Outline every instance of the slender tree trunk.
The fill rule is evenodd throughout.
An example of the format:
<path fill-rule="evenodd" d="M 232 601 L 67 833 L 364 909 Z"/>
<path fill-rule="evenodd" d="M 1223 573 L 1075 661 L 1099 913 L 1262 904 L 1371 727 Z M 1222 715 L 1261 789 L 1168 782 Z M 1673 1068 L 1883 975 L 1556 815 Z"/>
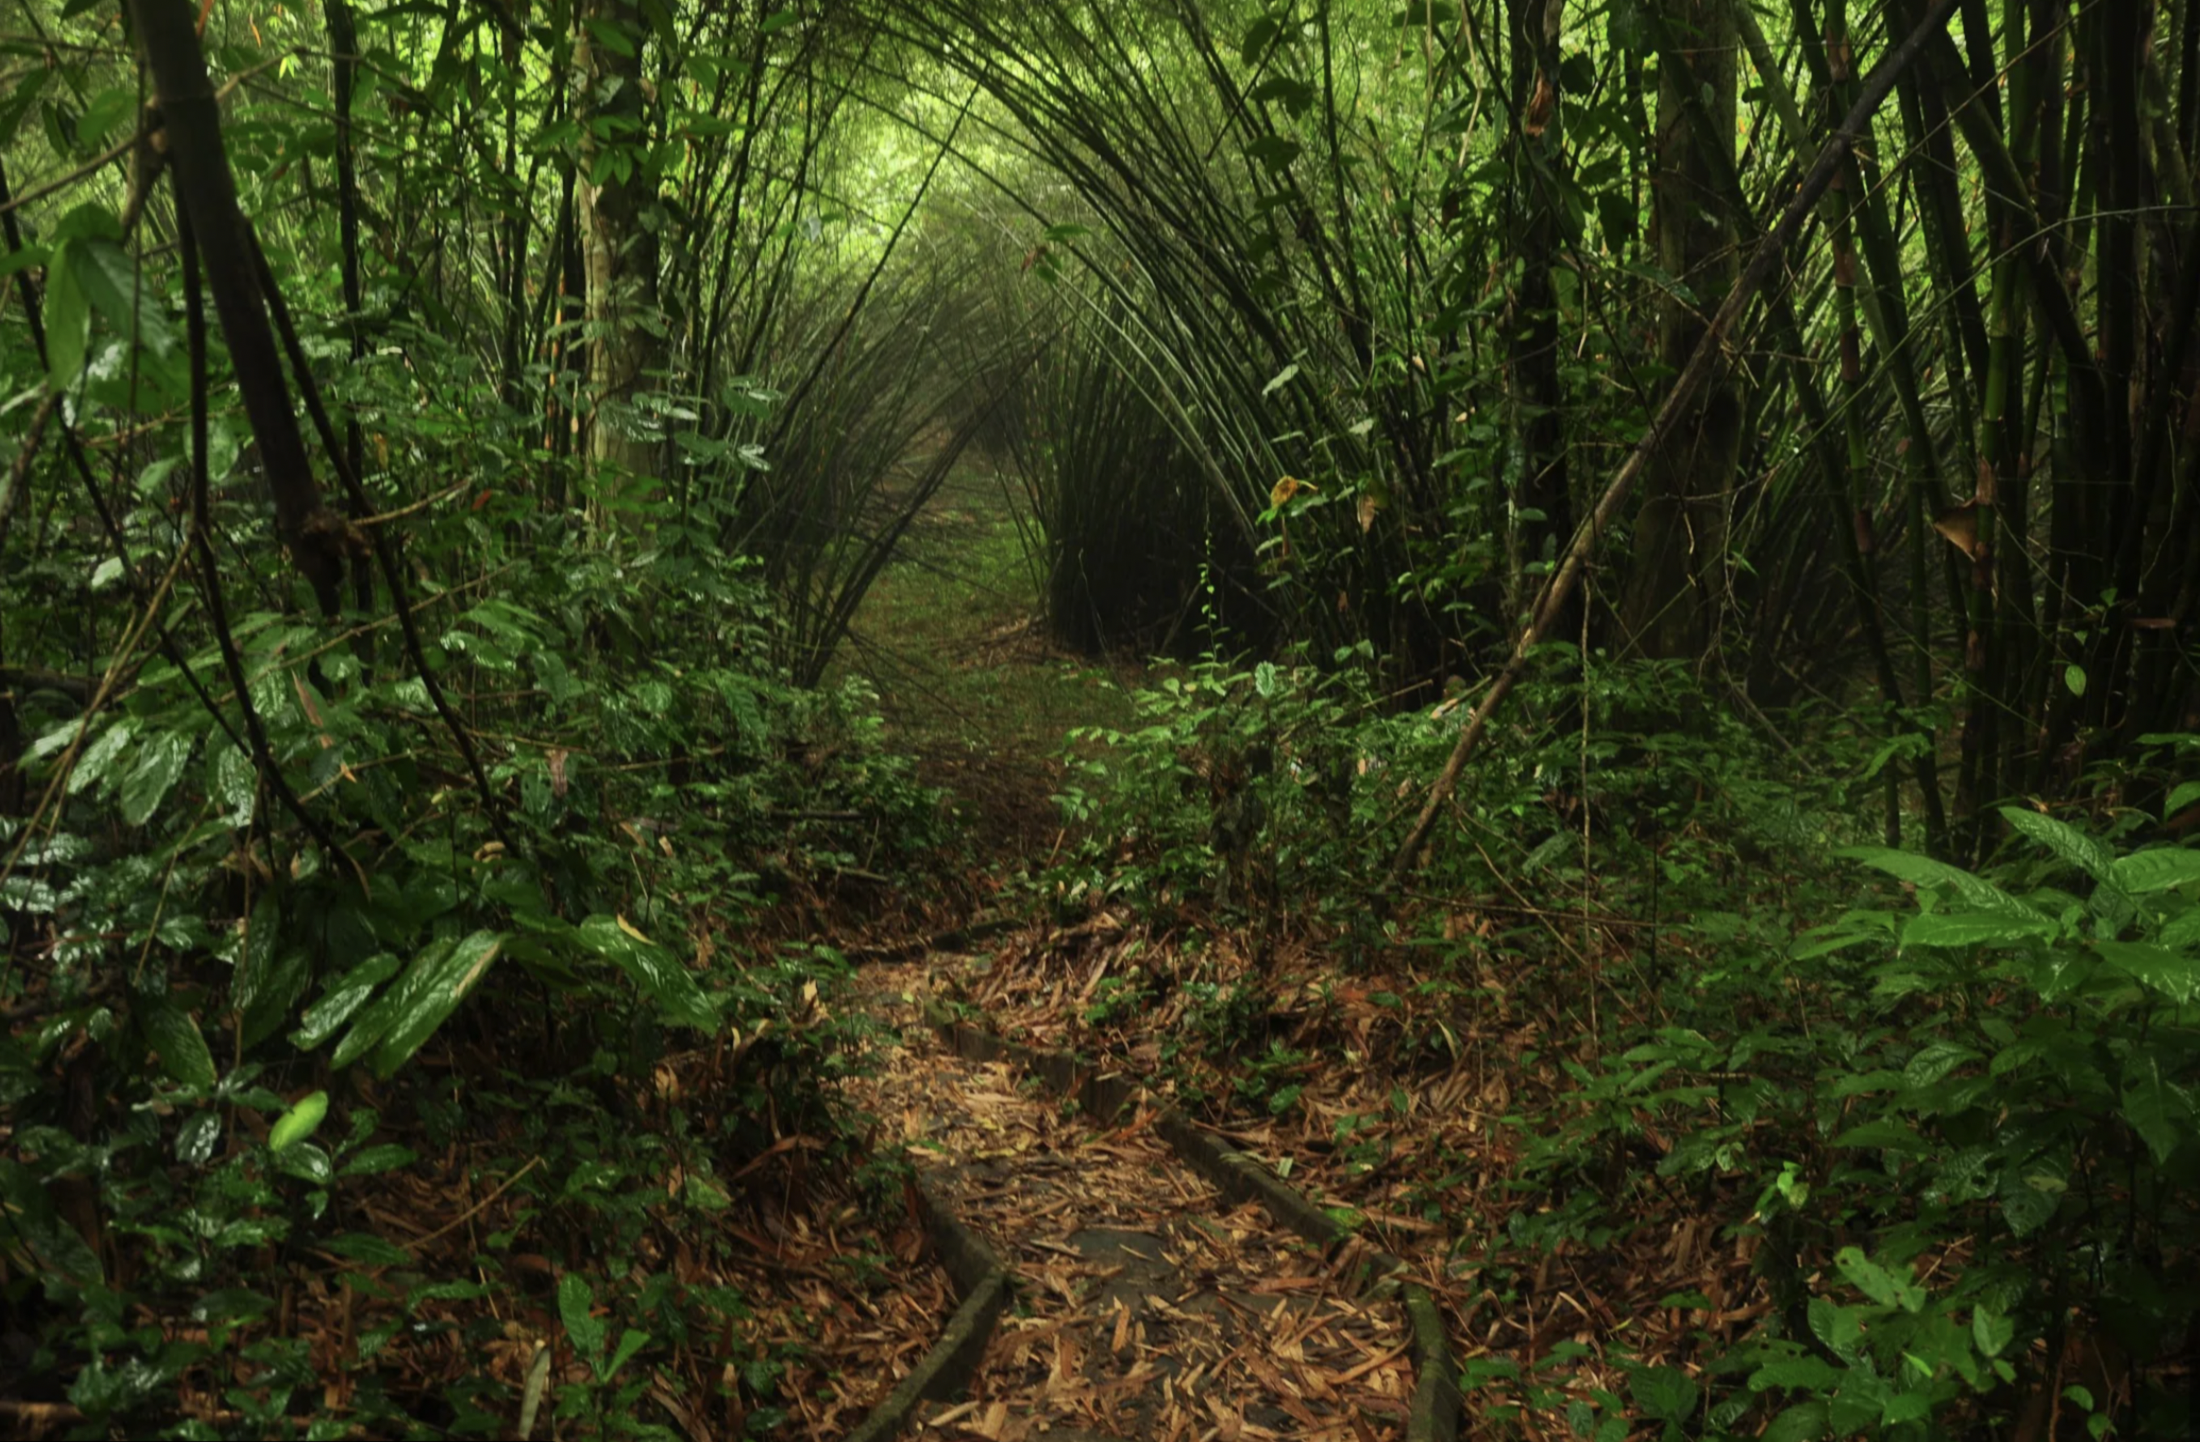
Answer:
<path fill-rule="evenodd" d="M 590 394 L 589 460 L 635 477 L 658 477 L 659 448 L 634 403 L 663 365 L 662 343 L 656 328 L 658 245 L 645 212 L 655 205 L 646 160 L 648 135 L 641 55 L 647 33 L 633 0 L 591 0 L 574 46 L 573 68 L 581 90 L 581 172 L 576 183 L 580 243 L 585 272 Z"/>
<path fill-rule="evenodd" d="M 1512 90 L 1518 123 L 1511 192 L 1514 210 L 1512 234 L 1522 268 L 1507 317 L 1507 380 L 1519 460 L 1516 521 L 1511 533 L 1509 613 L 1521 614 L 1540 586 L 1540 568 L 1553 563 L 1575 527 L 1567 481 L 1559 359 L 1559 325 L 1550 267 L 1559 243 L 1557 169 L 1563 162 L 1558 43 L 1565 0 L 1511 0 L 1507 7 L 1511 30 Z M 1564 616 L 1554 623 L 1558 635 L 1573 636 L 1578 623 Z"/>
<path fill-rule="evenodd" d="M 312 588 L 325 614 L 337 613 L 349 527 L 323 504 L 284 376 L 223 143 L 219 111 L 196 32 L 197 9 L 186 0 L 129 0 L 129 10 L 160 104 L 178 203 L 187 211 L 199 246 L 241 397 L 260 446 L 281 540 Z"/>
<path fill-rule="evenodd" d="M 1654 658 L 1701 657 L 1711 651 L 1717 632 L 1716 602 L 1722 593 L 1726 511 L 1739 454 L 1742 412 L 1730 367 L 1721 365 L 1644 469 L 1645 499 L 1636 521 L 1634 555 L 1620 611 L 1630 648 Z M 1660 266 L 1692 293 L 1693 301 L 1667 293 L 1658 304 L 1658 356 L 1675 373 L 1684 368 L 1739 271 L 1737 254 L 1709 161 L 1691 133 L 1690 106 L 1677 75 L 1661 65 L 1652 213 Z M 1736 115 L 1735 31 L 1727 0 L 1657 0 L 1664 24 L 1682 48 L 1703 91 L 1697 97 L 1721 155 L 1732 157 Z"/>

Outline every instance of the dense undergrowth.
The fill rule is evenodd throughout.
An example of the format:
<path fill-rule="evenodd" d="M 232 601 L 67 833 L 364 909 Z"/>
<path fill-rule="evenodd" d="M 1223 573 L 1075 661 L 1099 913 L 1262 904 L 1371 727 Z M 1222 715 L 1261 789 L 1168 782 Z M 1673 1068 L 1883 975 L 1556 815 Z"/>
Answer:
<path fill-rule="evenodd" d="M 1677 669 L 1597 659 L 1586 685 L 1544 684 L 1462 786 L 1411 896 L 1384 895 L 1385 869 L 1417 788 L 1451 741 L 1450 708 L 1391 715 L 1347 669 L 1206 662 L 1140 697 L 1145 726 L 1116 732 L 1064 804 L 1089 827 L 1084 853 L 1051 876 L 1058 905 L 1112 909 L 1144 938 L 1059 974 L 1075 1001 L 1073 1033 L 1173 1079 L 1179 1095 L 1309 1161 L 1342 1203 L 1407 1215 L 1407 1242 L 1438 1234 L 1463 1335 L 1470 1402 L 1478 1427 L 1605 1436 L 2043 1436 L 2059 1414 L 2068 1433 L 2183 1436 L 2196 1219 L 2194 976 L 2200 975 L 2200 861 L 2134 793 L 2189 805 L 2191 736 L 2158 736 L 2129 770 L 2096 776 L 2083 804 L 2006 807 L 2009 839 L 1975 872 L 1883 846 L 1869 801 L 1887 754 L 1836 714 L 1793 716 L 1774 734 L 1708 706 Z M 1553 1260 L 1573 1279 L 1574 1314 L 1553 1300 Z M 1636 717 L 1686 715 L 1698 721 L 1645 732 Z"/>
<path fill-rule="evenodd" d="M 769 1423 L 789 1360 L 738 1340 L 750 1302 L 727 1269 L 747 1248 L 723 1222 L 863 1199 L 819 1086 L 850 1061 L 863 1033 L 839 1008 L 848 964 L 800 939 L 849 874 L 901 879 L 937 833 L 935 796 L 879 746 L 874 701 L 854 682 L 833 693 L 797 690 L 775 662 L 768 608 L 751 572 L 664 528 L 655 552 L 575 575 L 569 557 L 518 547 L 497 567 L 494 595 L 462 586 L 421 596 L 443 685 L 468 699 L 491 806 L 484 807 L 414 680 L 374 666 L 372 625 L 332 644 L 271 612 L 237 615 L 232 630 L 268 740 L 331 845 L 284 827 L 249 760 L 182 681 L 219 668 L 214 642 L 103 679 L 117 694 L 81 709 L 58 691 L 35 693 L 25 775 L 48 803 L 8 828 L 15 1034 L 3 1047 L 11 1155 L 0 1167 L 15 1227 L 13 1395 L 65 1401 L 101 1429 L 197 1415 L 184 1434 L 260 1435 L 329 1406 L 314 1432 L 396 1424 L 466 1435 L 508 1428 L 535 1337 L 559 1335 L 527 1288 L 555 1268 L 565 1337 L 603 1336 L 591 1383 L 561 1374 L 548 1404 L 562 1417 L 624 1418 L 666 1377 L 708 1389 L 688 1349 L 719 1353 L 741 1415 Z M 528 524 L 494 504 L 426 527 L 420 546 Z M 653 616 L 685 609 L 716 620 L 633 655 Z M 456 1256 L 425 1235 L 470 1220 Z"/>

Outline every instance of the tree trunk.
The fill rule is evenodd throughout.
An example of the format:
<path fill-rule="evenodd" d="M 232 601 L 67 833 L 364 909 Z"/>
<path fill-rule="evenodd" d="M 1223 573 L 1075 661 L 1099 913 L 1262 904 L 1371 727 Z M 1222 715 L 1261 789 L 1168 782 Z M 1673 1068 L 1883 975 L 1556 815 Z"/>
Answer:
<path fill-rule="evenodd" d="M 632 476 L 658 479 L 661 454 L 650 423 L 634 407 L 635 398 L 649 389 L 651 374 L 663 368 L 662 343 L 652 318 L 657 306 L 658 244 L 645 213 L 656 205 L 648 161 L 647 107 L 641 56 L 647 33 L 633 0 L 590 0 L 574 49 L 574 71 L 581 90 L 581 172 L 576 181 L 580 244 L 585 269 L 588 369 L 592 405 L 588 458 Z"/>
<path fill-rule="evenodd" d="M 239 391 L 260 447 L 280 537 L 328 616 L 337 613 L 350 528 L 324 506 L 283 373 L 225 151 L 218 108 L 196 32 L 196 9 L 186 0 L 129 0 L 129 12 L 159 101 L 178 203 L 186 212 L 202 255 Z"/>
<path fill-rule="evenodd" d="M 1722 590 L 1726 513 L 1739 454 L 1742 414 L 1731 370 L 1722 365 L 1644 469 L 1645 500 L 1636 520 L 1633 564 L 1622 599 L 1621 620 L 1628 649 L 1653 659 L 1707 655 L 1717 635 L 1716 606 Z M 1685 366 L 1737 274 L 1737 252 L 1717 191 L 1717 174 L 1691 134 L 1690 106 L 1672 69 L 1661 65 L 1652 210 L 1660 266 L 1691 293 L 1693 301 L 1668 292 L 1658 308 L 1658 359 L 1676 373 Z M 1658 0 L 1668 32 L 1678 39 L 1705 94 L 1697 96 L 1721 154 L 1732 157 L 1736 114 L 1735 32 L 1727 0 Z"/>
<path fill-rule="evenodd" d="M 1557 306 L 1550 266 L 1559 243 L 1556 172 L 1563 158 L 1558 44 L 1564 0 L 1514 0 L 1507 6 L 1511 30 L 1512 90 L 1519 122 L 1512 175 L 1513 237 L 1522 266 L 1507 316 L 1507 381 L 1519 459 L 1516 520 L 1511 537 L 1509 613 L 1523 614 L 1573 531 L 1564 438 Z M 1554 621 L 1554 633 L 1571 639 L 1577 624 L 1570 613 Z"/>

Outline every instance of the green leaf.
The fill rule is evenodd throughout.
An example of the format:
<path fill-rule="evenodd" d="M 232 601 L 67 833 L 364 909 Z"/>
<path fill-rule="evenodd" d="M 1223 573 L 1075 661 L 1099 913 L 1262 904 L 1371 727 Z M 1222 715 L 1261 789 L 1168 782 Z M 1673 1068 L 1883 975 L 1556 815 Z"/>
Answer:
<path fill-rule="evenodd" d="M 2037 1230 L 2057 1213 L 2068 1182 L 2041 1162 L 2005 1169 L 2001 1186 L 2000 1201 L 2004 1216 L 2014 1234 L 2022 1238 Z"/>
<path fill-rule="evenodd" d="M 221 809 L 224 821 L 232 828 L 249 825 L 255 813 L 257 797 L 257 773 L 251 758 L 240 748 L 222 739 L 211 743 L 205 786 L 209 795 Z"/>
<path fill-rule="evenodd" d="M 121 335 L 130 337 L 163 357 L 175 349 L 175 335 L 157 305 L 158 291 L 141 275 L 137 262 L 111 240 L 97 238 L 70 241 L 68 261 L 85 296 Z"/>
<path fill-rule="evenodd" d="M 435 966 L 421 969 L 421 981 L 409 990 L 404 982 L 391 994 L 400 998 L 370 1064 L 378 1076 L 388 1078 L 418 1050 L 477 984 L 501 951 L 506 936 L 498 931 L 478 930 L 454 945 Z"/>
<path fill-rule="evenodd" d="M 301 1050 L 310 1051 L 325 1042 L 372 997 L 377 987 L 399 971 L 401 964 L 397 958 L 386 953 L 373 956 L 355 966 L 344 978 L 329 986 L 323 997 L 302 1014 L 300 1027 L 289 1036 L 292 1044 Z"/>
<path fill-rule="evenodd" d="M 2183 810 L 2187 805 L 2200 800 L 2200 780 L 2182 783 L 2173 788 L 2163 809 L 2163 817 L 2165 821 L 2170 819 Z"/>
<path fill-rule="evenodd" d="M 1840 1380 L 1842 1373 L 1820 1358 L 1805 1356 L 1779 1360 L 1761 1367 L 1751 1375 L 1748 1385 L 1753 1392 L 1776 1388 L 1821 1391 L 1828 1389 Z"/>
<path fill-rule="evenodd" d="M 1792 1406 L 1775 1417 L 1760 1436 L 1762 1442 L 1815 1442 L 1826 1435 L 1830 1426 L 1827 1406 L 1823 1401 L 1811 1400 Z"/>
<path fill-rule="evenodd" d="M 2081 697 L 2085 695 L 2087 687 L 2087 674 L 2081 666 L 2073 663 L 2066 665 L 2063 675 L 2065 686 L 2073 696 Z"/>
<path fill-rule="evenodd" d="M 602 1358 L 606 1337 L 605 1324 L 592 1316 L 593 1296 L 587 1279 L 577 1272 L 569 1271 L 558 1282 L 558 1300 L 559 1312 L 569 1339 L 577 1352 L 595 1365 Z"/>
<path fill-rule="evenodd" d="M 2002 945 L 2056 935 L 2057 927 L 2045 918 L 2031 920 L 1995 914 L 1927 912 L 1913 917 L 1903 926 L 1900 943 L 1903 947 L 1965 948 L 1976 945 Z"/>
<path fill-rule="evenodd" d="M 202 1090 L 209 1090 L 216 1084 L 217 1072 L 210 1051 L 196 1021 L 186 1010 L 166 999 L 139 1002 L 136 1013 L 140 1029 L 159 1056 L 163 1072 L 180 1084 Z"/>
<path fill-rule="evenodd" d="M 82 153 L 91 154 L 103 149 L 108 133 L 121 118 L 135 110 L 137 102 L 136 87 L 119 85 L 106 88 L 92 97 L 79 117 L 76 126 L 76 138 Z"/>
<path fill-rule="evenodd" d="M 359 1013 L 331 1058 L 331 1066 L 344 1067 L 367 1053 L 388 1034 L 400 1016 L 409 1013 L 440 977 L 440 968 L 447 959 L 454 944 L 450 939 L 431 943 L 417 955 L 399 980 Z M 313 1009 L 309 1009 L 306 1020 L 310 1029 Z"/>
<path fill-rule="evenodd" d="M 1863 862 L 1918 887 L 1948 888 L 1976 909 L 2052 927 L 2052 921 L 2034 908 L 2005 893 L 1991 883 L 1968 872 L 1918 854 L 1879 847 L 1858 847 L 1838 849 L 1834 855 Z"/>
<path fill-rule="evenodd" d="M 2166 847 L 2132 853 L 2118 859 L 2111 870 L 2115 882 L 2121 889 L 2135 895 L 2170 889 L 2200 879 L 2200 850 Z"/>
<path fill-rule="evenodd" d="M 311 982 L 310 955 L 301 948 L 289 948 L 249 968 L 240 976 L 233 1003 L 239 1014 L 240 1043 L 248 1050 L 279 1030 Z"/>
<path fill-rule="evenodd" d="M 150 736 L 140 750 L 135 764 L 120 785 L 120 809 L 123 820 L 134 827 L 146 824 L 182 774 L 190 752 L 191 739 L 179 732 L 163 731 Z"/>
<path fill-rule="evenodd" d="M 299 1142 L 274 1153 L 275 1168 L 284 1174 L 306 1181 L 316 1187 L 326 1188 L 334 1179 L 333 1161 L 324 1149 L 310 1142 Z"/>
<path fill-rule="evenodd" d="M 1850 1364 L 1829 1404 L 1829 1422 L 1836 1435 L 1845 1436 L 1866 1432 L 1881 1420 L 1885 1406 L 1893 1394 L 1887 1383 L 1865 1361 Z"/>
<path fill-rule="evenodd" d="M 418 1159 L 417 1154 L 407 1147 L 395 1144 L 385 1144 L 363 1149 L 350 1157 L 342 1167 L 341 1175 L 348 1177 L 374 1175 L 408 1166 Z"/>
<path fill-rule="evenodd" d="M 302 1098 L 288 1109 L 271 1128 L 268 1143 L 270 1150 L 278 1153 L 312 1136 L 326 1116 L 330 1104 L 327 1091 L 317 1090 Z"/>
<path fill-rule="evenodd" d="M 322 1249 L 344 1258 L 372 1267 L 399 1267 L 408 1265 L 412 1260 L 410 1254 L 380 1236 L 368 1233 L 351 1233 L 339 1236 L 322 1243 Z"/>
<path fill-rule="evenodd" d="M 1669 1365 L 1633 1369 L 1630 1381 L 1630 1392 L 1639 1410 L 1648 1418 L 1683 1424 L 1694 1415 L 1700 1405 L 1701 1389 L 1686 1372 Z"/>
<path fill-rule="evenodd" d="M 1852 1246 L 1840 1250 L 1836 1256 L 1836 1265 L 1843 1275 L 1875 1304 L 1885 1307 L 1898 1307 L 1907 1312 L 1916 1313 L 1925 1305 L 1925 1292 L 1908 1279 L 1906 1266 L 1901 1277 L 1871 1259 L 1860 1249 Z"/>
<path fill-rule="evenodd" d="M 116 722 L 81 750 L 65 787 L 66 795 L 75 796 L 97 785 L 121 754 L 135 733 L 135 724 L 125 719 Z M 74 723 L 64 728 L 63 745 L 74 735 Z"/>
<path fill-rule="evenodd" d="M 7 1212 L 5 1234 L 29 1250 L 35 1270 L 45 1275 L 49 1295 L 61 1287 L 80 1291 L 101 1284 L 104 1279 L 99 1257 L 79 1233 L 59 1217 L 47 1187 L 30 1169 L 11 1159 L 0 1158 L 0 1206 Z"/>
<path fill-rule="evenodd" d="M 67 239 L 55 248 L 48 262 L 44 319 L 47 333 L 48 383 L 56 392 L 71 389 L 83 370 L 88 345 L 91 313 L 88 300 L 77 279 L 78 268 L 70 255 L 78 242 Z"/>
<path fill-rule="evenodd" d="M 1912 1088 L 1923 1088 L 1936 1084 L 1957 1067 L 1979 1055 L 1975 1049 L 1952 1042 L 1938 1041 L 1930 1043 L 1918 1051 L 1904 1067 L 1904 1080 Z"/>
<path fill-rule="evenodd" d="M 2192 1001 L 2200 992 L 2200 958 L 2150 944 L 2102 941 L 2094 943 L 2095 949 L 2110 963 L 2150 988 L 2181 1004 Z"/>
<path fill-rule="evenodd" d="M 1984 1305 L 1974 1308 L 1972 1328 L 1973 1343 L 1981 1355 L 1990 1358 L 2000 1355 L 2014 1338 L 2015 1326 L 2013 1321 Z"/>
<path fill-rule="evenodd" d="M 599 1371 L 599 1380 L 609 1383 L 626 1363 L 650 1341 L 649 1335 L 641 1331 L 629 1328 L 624 1330 L 619 1343 L 609 1359 Z"/>
<path fill-rule="evenodd" d="M 2018 806 L 2002 806 L 1999 811 L 2011 827 L 2038 843 L 2062 861 L 2084 872 L 2095 881 L 2112 884 L 2111 871 L 2115 858 L 2109 848 L 2096 839 L 2053 817 Z"/>
<path fill-rule="evenodd" d="M 2190 1099 L 2163 1074 L 2158 1057 L 2148 1052 L 2126 1061 L 2120 1113 L 2146 1143 L 2157 1165 L 2165 1165 L 2180 1143 L 2193 1134 L 2193 1108 Z"/>
<path fill-rule="evenodd" d="M 1881 1119 L 1862 1124 L 1837 1135 L 1832 1144 L 1836 1147 L 1921 1154 L 1927 1150 L 1926 1142 L 1909 1127 L 1897 1121 Z"/>
<path fill-rule="evenodd" d="M 619 966 L 640 990 L 651 997 L 669 1020 L 706 1033 L 715 1033 L 721 1021 L 716 1005 L 702 993 L 693 976 L 671 954 L 628 926 L 622 919 L 599 914 L 588 917 L 577 930 L 578 939 L 587 949 Z"/>
<path fill-rule="evenodd" d="M 1245 146 L 1246 154 L 1272 173 L 1281 173 L 1302 153 L 1303 148 L 1298 142 L 1282 136 L 1269 134 L 1257 138 Z"/>

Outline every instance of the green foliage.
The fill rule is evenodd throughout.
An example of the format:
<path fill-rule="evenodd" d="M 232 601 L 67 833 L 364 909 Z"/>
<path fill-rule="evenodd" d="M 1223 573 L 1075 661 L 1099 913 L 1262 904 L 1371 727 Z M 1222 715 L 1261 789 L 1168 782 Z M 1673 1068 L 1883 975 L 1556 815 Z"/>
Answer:
<path fill-rule="evenodd" d="M 1780 948 L 1725 953 L 1690 980 L 1689 1025 L 1660 1028 L 1600 1067 L 1578 1069 L 1567 1122 L 1532 1148 L 1523 1182 L 1553 1187 L 1600 1149 L 1599 1137 L 1662 1128 L 1671 1141 L 1656 1173 L 1679 1184 L 1736 1180 L 1757 1202 L 1740 1230 L 1776 1256 L 1782 1311 L 1713 1368 L 1731 1379 L 1711 1394 L 1776 1412 L 1769 1435 L 1931 1437 L 2003 1405 L 2028 1357 L 2078 1344 L 2151 1359 L 2200 1312 L 2200 1291 L 2184 1283 L 2200 1231 L 2200 1123 L 2195 1002 L 2200 952 L 2200 852 L 2172 846 L 2131 847 L 2050 814 L 2009 806 L 2007 858 L 1981 873 L 1874 846 L 1839 853 L 1905 884 L 1910 905 L 1868 900 Z M 2185 1415 L 2182 1400 L 2141 1382 L 2122 1419 L 2147 1435 Z M 1622 1194 L 1589 1195 L 1590 1214 L 1607 1214 Z M 2112 1416 L 2093 1412 L 2096 1436 Z"/>

